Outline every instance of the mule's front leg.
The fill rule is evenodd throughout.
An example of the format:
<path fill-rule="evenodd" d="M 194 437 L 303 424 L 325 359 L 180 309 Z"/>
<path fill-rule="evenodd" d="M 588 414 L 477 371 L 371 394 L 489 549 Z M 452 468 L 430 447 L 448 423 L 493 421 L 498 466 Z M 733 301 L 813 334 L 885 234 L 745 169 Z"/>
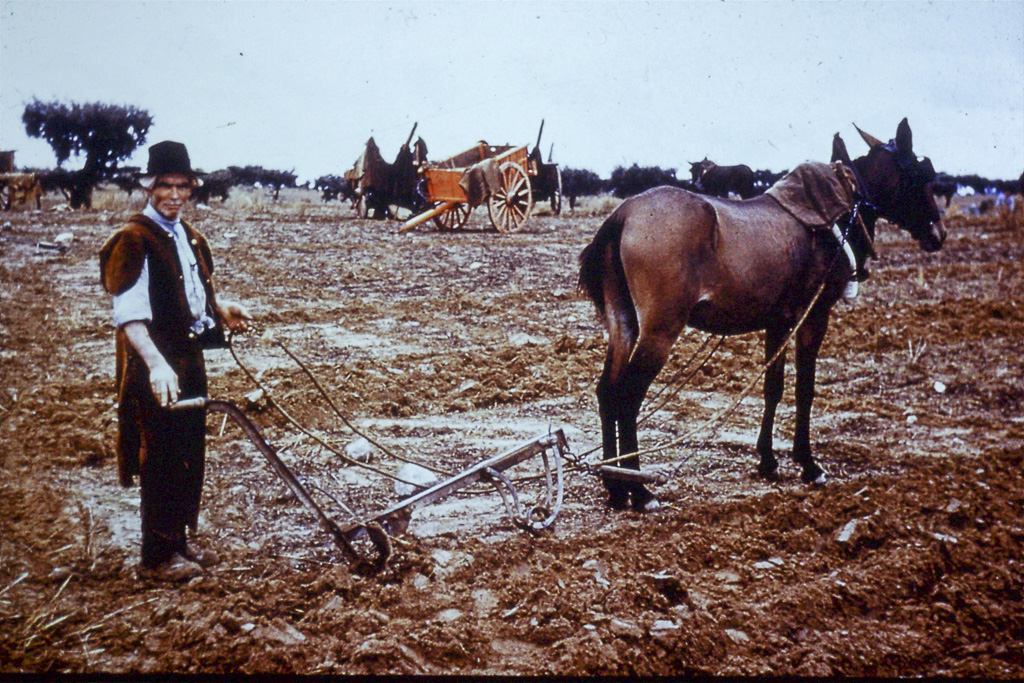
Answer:
<path fill-rule="evenodd" d="M 764 402 L 764 412 L 757 444 L 757 451 L 760 456 L 760 462 L 757 470 L 759 475 L 767 479 L 775 479 L 777 471 L 778 462 L 773 452 L 773 429 L 777 406 L 782 397 L 784 385 L 784 370 L 785 356 L 783 352 L 766 371 L 763 390 Z M 765 362 L 770 361 L 777 352 L 786 333 L 785 330 L 770 328 L 766 331 L 765 344 Z"/>
<path fill-rule="evenodd" d="M 815 392 L 816 359 L 828 325 L 828 316 L 827 311 L 824 316 L 808 318 L 797 334 L 796 363 L 796 422 L 792 455 L 795 461 L 803 467 L 802 480 L 806 483 L 820 485 L 825 483 L 826 477 L 825 472 L 814 460 L 811 451 L 809 433 L 811 408 Z"/>

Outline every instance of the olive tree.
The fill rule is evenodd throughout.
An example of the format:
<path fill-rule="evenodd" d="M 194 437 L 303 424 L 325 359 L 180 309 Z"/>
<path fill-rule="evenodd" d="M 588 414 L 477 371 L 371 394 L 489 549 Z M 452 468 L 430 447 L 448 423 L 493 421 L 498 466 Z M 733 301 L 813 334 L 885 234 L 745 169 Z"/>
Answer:
<path fill-rule="evenodd" d="M 84 103 L 42 102 L 37 99 L 27 105 L 22 117 L 28 136 L 45 139 L 54 151 L 59 169 L 72 155 L 85 157 L 81 170 L 59 174 L 63 181 L 59 187 L 68 198 L 72 208 L 90 207 L 93 189 L 100 183 L 111 179 L 117 175 L 120 163 L 131 156 L 138 146 L 144 143 L 153 119 L 147 111 L 133 106 L 122 106 L 99 103 Z"/>

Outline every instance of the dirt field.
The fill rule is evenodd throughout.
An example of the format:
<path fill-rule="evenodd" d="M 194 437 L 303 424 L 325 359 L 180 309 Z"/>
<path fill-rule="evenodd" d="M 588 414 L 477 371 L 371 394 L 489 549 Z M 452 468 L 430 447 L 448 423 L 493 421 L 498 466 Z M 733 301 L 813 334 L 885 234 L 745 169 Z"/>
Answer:
<path fill-rule="evenodd" d="M 67 212 L 50 196 L 41 210 L 0 214 L 0 434 L 0 672 L 194 672 L 385 674 L 614 674 L 1024 676 L 1024 365 L 1024 228 L 1020 217 L 969 215 L 978 199 L 958 199 L 947 215 L 948 241 L 941 253 L 926 255 L 902 231 L 881 226 L 878 259 L 858 299 L 838 304 L 819 364 L 811 443 L 831 479 L 824 488 L 806 488 L 787 454 L 777 484 L 753 479 L 761 402 L 759 385 L 716 430 L 644 461 L 671 478 L 656 491 L 664 506 L 651 514 L 608 511 L 597 478 L 567 467 L 563 509 L 553 530 L 533 537 L 509 524 L 497 493 L 479 485 L 417 512 L 381 575 L 358 577 L 237 427 L 210 415 L 207 478 L 199 542 L 218 548 L 224 562 L 183 586 L 139 582 L 139 491 L 118 486 L 112 448 L 116 429 L 111 303 L 98 285 L 97 249 L 132 210 L 122 195 L 108 193 L 88 212 Z M 342 451 L 355 439 L 281 344 L 305 362 L 351 421 L 391 451 L 452 473 L 554 428 L 563 428 L 574 453 L 583 455 L 600 441 L 594 388 L 604 353 L 603 333 L 590 304 L 575 294 L 576 257 L 615 202 L 597 201 L 569 216 L 537 215 L 519 235 L 490 234 L 481 208 L 465 233 L 394 232 L 398 223 L 355 220 L 348 208 L 297 189 L 275 203 L 256 191 L 235 190 L 228 202 L 189 212 L 213 245 L 221 296 L 243 301 L 259 319 L 259 330 L 235 342 L 237 356 L 290 414 Z M 212 396 L 241 404 L 296 472 L 363 516 L 397 502 L 390 480 L 350 466 L 274 412 L 227 350 L 208 352 Z M 670 441 L 732 401 L 760 371 L 761 335 L 728 338 L 707 367 L 641 427 L 642 446 Z M 777 449 L 789 449 L 793 423 L 791 367 L 777 425 Z M 688 331 L 661 380 L 669 378 L 706 338 Z M 65 253 L 35 246 L 68 231 L 74 237 Z M 345 509 L 319 493 L 318 498 L 339 524 L 351 520 Z M 372 464 L 391 473 L 402 463 L 378 450 Z M 534 499 L 538 482 L 522 481 L 521 494 Z M 539 458 L 519 467 L 536 474 Z"/>

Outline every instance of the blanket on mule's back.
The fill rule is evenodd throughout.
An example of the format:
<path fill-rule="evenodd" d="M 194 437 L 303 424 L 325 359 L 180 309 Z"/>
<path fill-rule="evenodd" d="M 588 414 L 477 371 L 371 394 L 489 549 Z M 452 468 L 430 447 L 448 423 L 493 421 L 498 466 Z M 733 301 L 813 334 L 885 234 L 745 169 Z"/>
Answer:
<path fill-rule="evenodd" d="M 811 228 L 830 227 L 839 217 L 852 211 L 856 202 L 854 195 L 855 185 L 851 171 L 840 163 L 829 164 L 818 162 L 807 162 L 798 166 L 766 191 L 766 195 L 778 203 L 781 208 L 806 227 Z"/>

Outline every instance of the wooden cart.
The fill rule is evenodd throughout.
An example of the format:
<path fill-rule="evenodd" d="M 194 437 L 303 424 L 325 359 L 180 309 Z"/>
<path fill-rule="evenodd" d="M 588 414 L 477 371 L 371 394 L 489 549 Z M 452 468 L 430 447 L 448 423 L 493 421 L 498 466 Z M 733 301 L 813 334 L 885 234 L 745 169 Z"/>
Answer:
<path fill-rule="evenodd" d="M 1 151 L 0 156 L 0 210 L 9 211 L 15 206 L 20 206 L 34 199 L 38 210 L 41 206 L 42 189 L 38 179 L 33 173 L 16 173 L 14 163 L 14 151 Z"/>
<path fill-rule="evenodd" d="M 549 201 L 553 215 L 560 216 L 562 195 L 562 177 L 558 164 L 551 161 L 553 146 L 549 150 L 548 161 L 544 162 L 540 147 L 544 124 L 542 119 L 536 144 L 528 157 L 527 173 L 532 179 L 532 186 L 534 202 Z"/>
<path fill-rule="evenodd" d="M 398 232 L 407 231 L 431 219 L 441 230 L 457 230 L 465 225 L 473 208 L 461 183 L 467 171 L 484 161 L 494 159 L 500 178 L 499 187 L 492 187 L 486 200 L 490 221 L 498 232 L 515 232 L 521 229 L 529 218 L 533 208 L 533 195 L 530 178 L 527 146 L 494 146 L 480 142 L 473 147 L 459 154 L 439 162 L 429 162 L 418 169 L 421 175 L 420 192 L 432 205 L 431 209 L 412 218 L 401 227 Z"/>

